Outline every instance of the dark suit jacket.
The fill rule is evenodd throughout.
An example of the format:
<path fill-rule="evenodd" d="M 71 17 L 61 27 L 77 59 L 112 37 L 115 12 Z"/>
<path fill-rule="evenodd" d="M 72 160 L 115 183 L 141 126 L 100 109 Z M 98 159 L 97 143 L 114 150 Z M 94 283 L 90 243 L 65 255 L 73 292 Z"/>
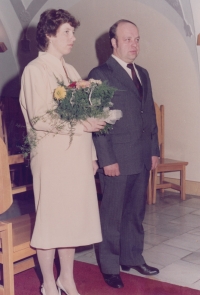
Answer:
<path fill-rule="evenodd" d="M 109 85 L 118 89 L 115 93 L 112 101 L 114 104 L 112 109 L 119 109 L 123 112 L 123 117 L 115 123 L 113 128 L 108 135 L 96 136 L 93 137 L 96 149 L 100 167 L 103 167 L 112 164 L 117 163 L 119 164 L 120 172 L 123 175 L 137 174 L 142 170 L 145 165 L 149 171 L 151 168 L 151 156 L 159 156 L 159 151 L 156 120 L 150 80 L 148 73 L 145 69 L 139 66 L 136 66 L 143 86 L 143 99 L 140 98 L 137 90 L 131 78 L 118 62 L 112 57 L 110 57 L 105 64 L 95 68 L 89 73 L 89 78 L 105 80 L 108 81 Z"/>

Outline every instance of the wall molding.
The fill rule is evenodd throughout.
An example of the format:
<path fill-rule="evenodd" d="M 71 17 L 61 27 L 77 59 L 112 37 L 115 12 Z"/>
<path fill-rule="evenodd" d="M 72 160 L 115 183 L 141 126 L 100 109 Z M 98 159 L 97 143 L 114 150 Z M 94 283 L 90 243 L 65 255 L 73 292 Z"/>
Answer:
<path fill-rule="evenodd" d="M 200 197 L 200 182 L 186 180 L 186 194 L 188 194 L 198 196 Z M 178 179 L 171 178 L 167 177 L 163 178 L 167 181 L 177 184 L 181 183 L 180 182 L 180 180 Z"/>

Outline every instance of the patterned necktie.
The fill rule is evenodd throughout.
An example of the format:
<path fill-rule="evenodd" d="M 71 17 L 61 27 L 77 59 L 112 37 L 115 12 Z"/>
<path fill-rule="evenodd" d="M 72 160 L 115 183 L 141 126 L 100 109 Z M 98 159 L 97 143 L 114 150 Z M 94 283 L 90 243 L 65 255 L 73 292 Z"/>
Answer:
<path fill-rule="evenodd" d="M 127 66 L 130 70 L 131 68 L 132 78 L 134 83 L 139 93 L 141 100 L 143 96 L 143 88 L 136 74 L 134 67 L 132 63 L 128 63 L 130 64 L 127 64 Z"/>

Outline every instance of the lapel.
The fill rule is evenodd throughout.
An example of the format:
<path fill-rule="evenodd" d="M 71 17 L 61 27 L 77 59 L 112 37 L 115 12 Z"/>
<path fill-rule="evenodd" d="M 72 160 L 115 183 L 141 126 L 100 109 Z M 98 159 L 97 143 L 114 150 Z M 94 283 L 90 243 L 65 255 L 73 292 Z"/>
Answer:
<path fill-rule="evenodd" d="M 124 86 L 125 86 L 125 88 L 132 92 L 134 92 L 134 94 L 141 103 L 141 99 L 138 93 L 138 91 L 135 85 L 132 80 L 128 74 L 118 62 L 111 56 L 107 61 L 106 63 L 108 66 L 108 67 L 112 73 L 111 74 L 117 81 L 120 86 L 120 84 Z M 143 97 L 142 102 L 143 104 L 146 99 L 146 78 L 140 67 L 136 66 L 142 82 L 143 90 Z"/>

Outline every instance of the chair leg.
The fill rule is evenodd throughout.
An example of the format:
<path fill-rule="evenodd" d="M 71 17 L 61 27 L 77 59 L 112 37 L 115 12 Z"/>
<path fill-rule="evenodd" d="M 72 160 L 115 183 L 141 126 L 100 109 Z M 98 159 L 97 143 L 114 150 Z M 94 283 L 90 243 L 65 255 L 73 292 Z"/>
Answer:
<path fill-rule="evenodd" d="M 10 223 L 6 225 L 7 229 L 7 230 L 1 232 L 2 243 L 3 263 L 3 279 L 4 291 L 4 295 L 14 295 L 14 277 L 13 258 L 13 251 L 12 231 L 12 224 Z"/>
<path fill-rule="evenodd" d="M 147 202 L 150 206 L 152 203 L 152 171 L 150 171 L 149 179 L 147 191 Z"/>
<path fill-rule="evenodd" d="M 160 172 L 160 184 L 164 183 L 164 173 L 162 172 Z M 164 193 L 164 189 L 160 189 L 162 194 Z"/>
<path fill-rule="evenodd" d="M 185 195 L 186 191 L 186 184 L 185 186 L 186 182 L 186 170 L 185 168 L 187 167 L 183 166 L 181 171 L 180 172 L 180 179 L 181 193 L 180 191 L 181 195 L 181 200 L 185 200 L 186 199 Z"/>
<path fill-rule="evenodd" d="M 156 194 L 157 180 L 157 169 L 153 169 L 155 170 L 152 170 L 152 203 L 155 204 L 156 202 Z"/>

